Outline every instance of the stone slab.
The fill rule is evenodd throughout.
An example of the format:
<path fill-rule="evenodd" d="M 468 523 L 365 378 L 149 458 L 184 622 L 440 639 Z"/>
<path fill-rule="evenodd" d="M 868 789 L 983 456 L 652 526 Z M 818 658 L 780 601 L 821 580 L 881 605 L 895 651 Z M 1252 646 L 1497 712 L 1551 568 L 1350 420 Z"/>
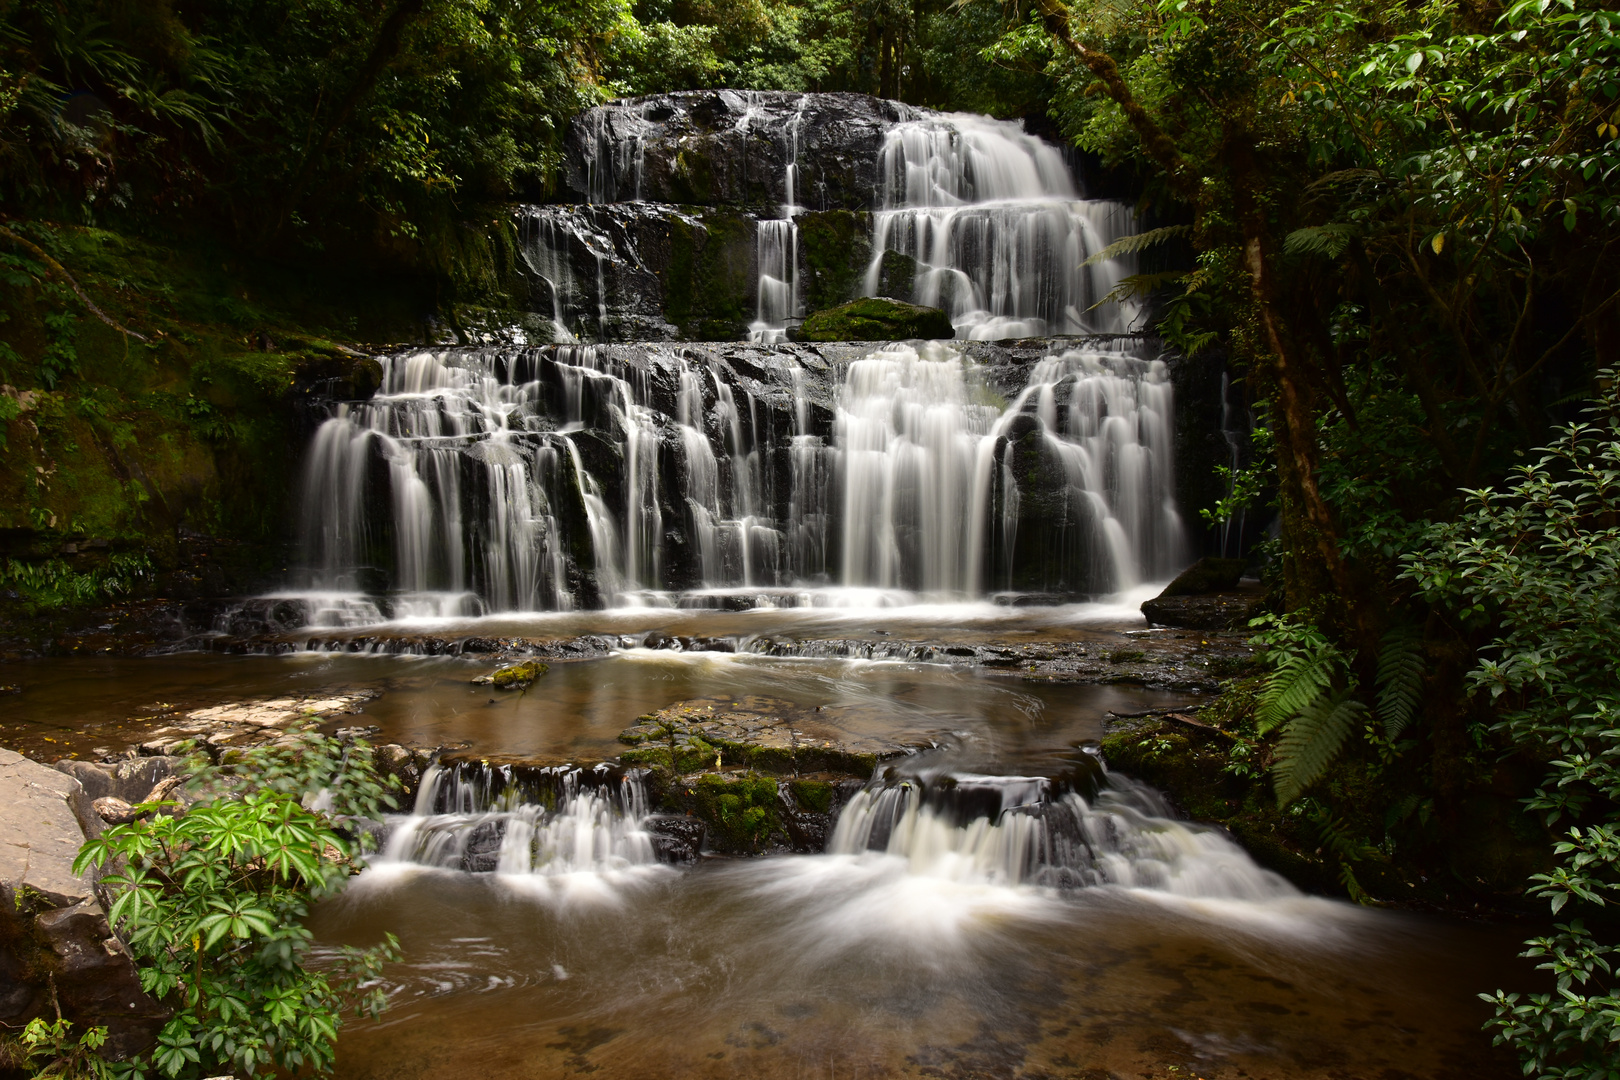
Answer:
<path fill-rule="evenodd" d="M 9 902 L 52 908 L 72 906 L 93 898 L 92 885 L 72 872 L 72 864 L 86 838 L 74 805 L 85 801 L 83 812 L 91 812 L 82 785 L 73 777 L 0 748 L 0 886 Z"/>

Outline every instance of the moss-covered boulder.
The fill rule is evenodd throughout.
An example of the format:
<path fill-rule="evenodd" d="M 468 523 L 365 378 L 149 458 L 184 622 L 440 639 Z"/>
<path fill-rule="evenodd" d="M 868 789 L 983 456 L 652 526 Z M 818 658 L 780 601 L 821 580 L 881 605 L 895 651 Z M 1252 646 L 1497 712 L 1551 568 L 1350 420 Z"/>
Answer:
<path fill-rule="evenodd" d="M 489 678 L 490 684 L 498 688 L 509 689 L 525 689 L 549 671 L 548 665 L 533 660 L 529 660 L 499 668 Z"/>
<path fill-rule="evenodd" d="M 823 342 L 848 341 L 888 341 L 922 339 L 948 339 L 954 336 L 954 329 L 947 314 L 940 309 L 921 306 L 885 297 L 867 297 L 810 315 L 794 335 L 796 340 Z"/>

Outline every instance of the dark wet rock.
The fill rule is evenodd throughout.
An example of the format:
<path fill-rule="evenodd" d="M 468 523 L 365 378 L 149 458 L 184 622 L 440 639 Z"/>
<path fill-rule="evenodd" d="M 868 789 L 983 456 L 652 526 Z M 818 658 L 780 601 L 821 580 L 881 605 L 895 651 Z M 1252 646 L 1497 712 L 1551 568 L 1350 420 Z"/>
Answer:
<path fill-rule="evenodd" d="M 811 342 L 862 341 L 898 341 L 924 339 L 948 339 L 953 337 L 954 329 L 947 314 L 941 309 L 917 305 L 885 297 L 865 297 L 810 315 L 794 333 L 794 340 Z"/>
<path fill-rule="evenodd" d="M 123 1057 L 149 1046 L 168 1013 L 142 993 L 133 960 L 107 924 L 90 876 L 74 874 L 72 864 L 87 836 L 99 835 L 103 825 L 81 783 L 72 776 L 0 749 L 0 1023 L 16 1029 L 37 1015 L 53 1019 L 56 1008 L 77 1026 L 108 1026 L 108 1053 Z"/>
<path fill-rule="evenodd" d="M 1209 631 L 1234 630 L 1246 627 L 1249 621 L 1264 612 L 1266 601 L 1265 588 L 1256 582 L 1230 591 L 1176 595 L 1163 594 L 1142 604 L 1143 613 L 1153 625 Z"/>
<path fill-rule="evenodd" d="M 879 153 L 889 128 L 912 112 L 906 105 L 863 95 L 718 90 L 668 94 L 620 100 L 580 113 L 570 125 L 564 148 L 564 183 L 572 200 L 596 203 L 638 200 L 755 209 L 776 217 L 785 198 L 784 181 L 796 131 L 799 171 L 796 202 L 813 210 L 870 210 L 877 190 Z"/>
<path fill-rule="evenodd" d="M 1178 575 L 1158 596 L 1141 604 L 1143 613 L 1155 625 L 1204 630 L 1240 629 L 1264 609 L 1265 591 L 1257 582 L 1243 583 L 1241 579 L 1247 566 L 1247 560 L 1206 556 Z"/>
<path fill-rule="evenodd" d="M 704 850 L 706 829 L 703 821 L 695 816 L 668 814 L 655 814 L 646 819 L 645 826 L 651 837 L 655 854 L 662 863 L 683 864 L 695 861 Z"/>
<path fill-rule="evenodd" d="M 1248 563 L 1243 559 L 1207 556 L 1200 559 L 1177 576 L 1161 593 L 1160 597 L 1172 597 L 1232 591 L 1238 587 Z"/>

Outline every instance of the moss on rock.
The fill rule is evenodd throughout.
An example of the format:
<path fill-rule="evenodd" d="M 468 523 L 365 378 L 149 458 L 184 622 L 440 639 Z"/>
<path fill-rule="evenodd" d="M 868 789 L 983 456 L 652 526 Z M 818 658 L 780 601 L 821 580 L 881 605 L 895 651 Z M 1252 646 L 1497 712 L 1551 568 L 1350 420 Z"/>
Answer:
<path fill-rule="evenodd" d="M 498 688 L 509 688 L 524 689 L 549 672 L 549 666 L 538 661 L 528 660 L 497 669 L 490 677 L 491 684 Z"/>
<path fill-rule="evenodd" d="M 796 340 L 822 342 L 847 341 L 886 341 L 924 339 L 948 339 L 954 336 L 954 328 L 944 311 L 883 297 L 867 297 L 810 315 L 794 335 Z"/>

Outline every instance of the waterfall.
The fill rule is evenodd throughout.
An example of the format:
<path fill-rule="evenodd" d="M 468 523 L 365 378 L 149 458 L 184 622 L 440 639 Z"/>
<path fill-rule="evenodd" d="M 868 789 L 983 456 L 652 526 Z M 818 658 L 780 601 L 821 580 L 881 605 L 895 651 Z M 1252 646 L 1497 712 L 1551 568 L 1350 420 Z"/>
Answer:
<path fill-rule="evenodd" d="M 1164 362 L 1117 348 L 1062 348 L 1026 366 L 1010 403 L 990 387 L 991 372 L 950 342 L 874 348 L 830 367 L 805 346 L 778 346 L 768 356 L 719 348 L 567 345 L 418 351 L 384 358 L 382 387 L 370 401 L 337 404 L 312 439 L 304 470 L 299 524 L 311 625 L 356 625 L 381 619 L 682 601 L 699 593 L 738 590 L 779 605 L 830 585 L 956 600 L 1003 592 L 1089 597 L 1168 577 L 1187 556 L 1174 492 L 1173 391 Z"/>
<path fill-rule="evenodd" d="M 909 345 L 882 349 L 850 364 L 840 399 L 835 437 L 843 476 L 843 583 L 850 586 L 909 587 L 935 593 L 970 592 L 979 519 L 970 512 L 980 480 L 978 462 L 999 411 L 995 406 L 971 401 L 967 367 L 955 352 L 936 345 L 920 353 Z"/>
<path fill-rule="evenodd" d="M 1114 886 L 1153 890 L 1187 897 L 1263 900 L 1299 895 L 1282 877 L 1259 867 L 1221 830 L 1177 820 L 1154 790 L 1127 778 L 1109 776 L 1092 800 L 1043 778 L 959 774 L 929 779 L 919 777 L 877 782 L 860 792 L 841 812 L 827 851 L 852 856 L 874 851 L 905 859 L 910 873 L 956 881 L 1076 887 Z"/>
<path fill-rule="evenodd" d="M 1023 131 L 1018 124 L 969 114 L 920 114 L 891 128 L 881 152 L 878 208 L 874 215 L 872 260 L 866 272 L 865 293 L 879 295 L 895 255 L 906 263 L 912 279 L 909 300 L 947 310 L 959 337 L 979 340 L 1132 330 L 1139 319 L 1139 307 L 1127 301 L 1097 306 L 1131 269 L 1129 259 L 1111 259 L 1087 266 L 1087 259 L 1135 229 L 1135 216 L 1125 203 L 1081 200 L 1059 149 Z"/>
<path fill-rule="evenodd" d="M 424 775 L 412 813 L 393 820 L 383 851 L 372 861 L 376 865 L 416 865 L 477 872 L 553 876 L 572 873 L 613 871 L 655 862 L 654 842 L 643 826 L 648 816 L 648 797 L 641 772 L 600 765 L 588 771 L 572 766 L 539 767 L 460 762 L 451 767 L 431 766 Z"/>
<path fill-rule="evenodd" d="M 1011 462 L 1015 455 L 1060 463 L 1062 476 L 1045 495 L 1057 507 L 1050 525 L 1064 534 L 1056 552 L 1046 556 L 1048 581 L 1063 580 L 1069 591 L 1115 591 L 1170 573 L 1181 564 L 1183 535 L 1173 491 L 1172 392 L 1163 362 L 1076 348 L 1040 360 L 1031 371 L 1027 386 L 1010 406 L 1001 407 L 959 354 L 946 345 L 923 346 L 893 345 L 851 363 L 839 404 L 835 443 L 843 477 L 843 583 L 850 586 L 901 587 L 936 594 L 977 595 L 988 585 L 1008 585 L 1023 501 Z"/>
<path fill-rule="evenodd" d="M 778 219 L 760 220 L 757 224 L 757 269 L 758 291 L 756 320 L 749 327 L 748 340 L 770 343 L 786 340 L 788 326 L 803 315 L 798 286 L 798 227 L 793 219 L 802 209 L 796 201 L 800 133 L 808 96 L 802 96 L 785 126 L 784 198 Z M 754 114 L 752 108 L 744 115 L 743 128 L 750 124 Z"/>

